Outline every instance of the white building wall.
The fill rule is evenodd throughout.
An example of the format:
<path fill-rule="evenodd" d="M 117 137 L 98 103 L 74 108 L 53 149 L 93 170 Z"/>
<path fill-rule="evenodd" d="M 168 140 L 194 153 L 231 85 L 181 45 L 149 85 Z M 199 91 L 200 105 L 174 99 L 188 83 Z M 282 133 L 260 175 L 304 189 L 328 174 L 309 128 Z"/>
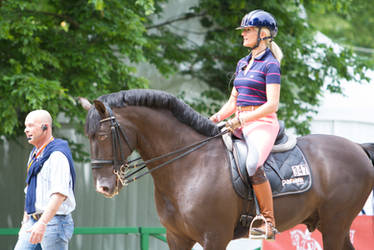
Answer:
<path fill-rule="evenodd" d="M 325 94 L 319 113 L 316 116 L 311 125 L 311 133 L 338 135 L 358 143 L 374 143 L 374 72 L 370 71 L 367 73 L 372 79 L 370 83 L 363 84 L 355 83 L 344 83 L 343 86 L 345 96 L 334 94 Z M 368 215 L 374 215 L 374 197 L 372 193 L 365 205 L 363 210 Z"/>

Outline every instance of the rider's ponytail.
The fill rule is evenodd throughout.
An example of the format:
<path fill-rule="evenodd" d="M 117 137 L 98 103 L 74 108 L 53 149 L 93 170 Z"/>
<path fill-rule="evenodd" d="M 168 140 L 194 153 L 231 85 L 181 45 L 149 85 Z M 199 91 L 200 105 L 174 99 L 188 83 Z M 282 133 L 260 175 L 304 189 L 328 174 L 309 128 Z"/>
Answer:
<path fill-rule="evenodd" d="M 283 54 L 281 48 L 273 41 L 271 41 L 268 46 L 269 46 L 270 49 L 275 58 L 279 61 L 280 64 L 283 57 Z"/>
<path fill-rule="evenodd" d="M 268 46 L 272 53 L 275 58 L 281 63 L 282 57 L 283 59 L 283 54 L 281 49 L 276 43 L 276 42 L 271 39 L 266 39 L 267 46 Z M 265 28 L 261 28 L 265 31 L 267 37 L 270 37 L 270 30 L 268 28 L 264 27 Z"/>

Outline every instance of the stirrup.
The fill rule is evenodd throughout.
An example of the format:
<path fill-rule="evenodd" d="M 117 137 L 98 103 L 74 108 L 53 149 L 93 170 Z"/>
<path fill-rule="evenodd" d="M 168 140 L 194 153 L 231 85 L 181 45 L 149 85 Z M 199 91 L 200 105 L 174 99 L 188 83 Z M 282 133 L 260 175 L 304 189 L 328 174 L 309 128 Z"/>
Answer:
<path fill-rule="evenodd" d="M 275 240 L 275 234 L 279 232 L 274 228 L 273 233 L 274 237 L 268 238 L 268 223 L 264 216 L 261 214 L 259 214 L 255 216 L 255 217 L 252 221 L 249 228 L 249 239 L 254 240 Z M 256 235 L 257 234 L 252 234 L 252 227 L 254 222 L 258 220 L 262 220 L 265 224 L 265 232 L 264 234 L 260 234 Z"/>

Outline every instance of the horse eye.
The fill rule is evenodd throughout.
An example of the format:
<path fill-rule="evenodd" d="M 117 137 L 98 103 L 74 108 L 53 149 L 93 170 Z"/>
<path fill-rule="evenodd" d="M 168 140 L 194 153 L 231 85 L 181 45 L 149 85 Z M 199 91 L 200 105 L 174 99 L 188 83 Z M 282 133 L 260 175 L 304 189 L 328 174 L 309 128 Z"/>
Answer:
<path fill-rule="evenodd" d="M 97 138 L 98 136 L 98 140 L 102 141 L 106 139 L 108 136 L 106 135 L 98 135 Z"/>

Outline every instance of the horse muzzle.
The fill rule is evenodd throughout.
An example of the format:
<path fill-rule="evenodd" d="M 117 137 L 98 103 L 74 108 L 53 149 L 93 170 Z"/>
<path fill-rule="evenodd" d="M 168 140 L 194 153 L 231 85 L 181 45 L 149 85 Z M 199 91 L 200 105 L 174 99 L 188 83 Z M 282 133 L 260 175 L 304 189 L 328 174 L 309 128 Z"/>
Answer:
<path fill-rule="evenodd" d="M 104 196 L 108 198 L 112 198 L 119 193 L 118 192 L 119 189 L 117 184 L 118 184 L 115 177 L 114 176 L 112 177 L 104 177 L 96 180 L 96 192 L 103 194 Z"/>

